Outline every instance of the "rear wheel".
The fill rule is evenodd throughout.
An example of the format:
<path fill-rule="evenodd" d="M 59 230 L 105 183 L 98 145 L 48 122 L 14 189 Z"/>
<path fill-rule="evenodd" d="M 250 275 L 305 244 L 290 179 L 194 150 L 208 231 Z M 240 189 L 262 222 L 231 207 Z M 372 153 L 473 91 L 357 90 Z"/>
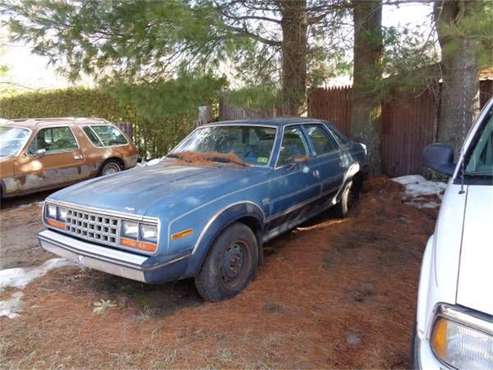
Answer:
<path fill-rule="evenodd" d="M 112 174 L 119 172 L 123 170 L 123 166 L 119 161 L 115 160 L 109 160 L 105 162 L 101 168 L 100 173 L 101 176 L 104 176 Z"/>
<path fill-rule="evenodd" d="M 258 247 L 256 238 L 252 230 L 244 224 L 240 223 L 235 223 L 223 231 L 212 247 L 205 261 L 199 274 L 195 279 L 195 284 L 199 293 L 205 300 L 212 301 L 218 301 L 230 298 L 234 296 L 246 288 L 255 275 L 258 262 Z"/>
<path fill-rule="evenodd" d="M 336 206 L 336 211 L 339 217 L 343 218 L 347 217 L 349 211 L 358 197 L 356 189 L 353 185 L 353 181 L 351 180 L 344 185 L 339 203 Z"/>

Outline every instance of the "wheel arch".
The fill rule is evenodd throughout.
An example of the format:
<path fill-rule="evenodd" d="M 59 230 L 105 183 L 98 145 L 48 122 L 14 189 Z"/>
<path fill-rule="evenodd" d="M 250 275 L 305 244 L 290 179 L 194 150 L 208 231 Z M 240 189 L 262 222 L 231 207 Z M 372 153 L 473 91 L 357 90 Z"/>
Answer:
<path fill-rule="evenodd" d="M 186 273 L 187 276 L 195 276 L 200 270 L 212 246 L 222 232 L 228 227 L 235 223 L 239 222 L 244 224 L 250 228 L 254 233 L 256 237 L 259 250 L 259 263 L 262 263 L 262 254 L 263 249 L 262 242 L 263 232 L 265 217 L 263 210 L 258 204 L 250 201 L 241 201 L 230 205 L 222 209 L 215 214 L 211 218 L 202 231 L 194 246 L 192 253 L 195 256 L 191 260 Z"/>

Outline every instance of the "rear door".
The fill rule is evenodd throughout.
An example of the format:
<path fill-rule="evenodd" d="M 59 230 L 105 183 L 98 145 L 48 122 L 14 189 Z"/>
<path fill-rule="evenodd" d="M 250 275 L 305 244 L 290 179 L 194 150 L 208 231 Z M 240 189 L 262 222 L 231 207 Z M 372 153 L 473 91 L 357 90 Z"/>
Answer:
<path fill-rule="evenodd" d="M 344 178 L 344 174 L 346 169 L 342 160 L 341 151 L 338 144 L 333 137 L 322 124 L 305 124 L 303 126 L 315 157 L 310 161 L 311 167 L 319 181 L 321 186 L 321 196 L 328 196 L 335 195 L 341 186 Z"/>
<path fill-rule="evenodd" d="M 300 219 L 304 218 L 313 202 L 317 199 L 320 194 L 320 185 L 318 179 L 310 167 L 311 155 L 308 143 L 300 125 L 292 125 L 284 128 L 282 141 L 273 175 L 273 179 L 270 184 L 271 205 L 267 228 L 272 232 L 278 233 L 288 229 L 298 223 Z"/>
<path fill-rule="evenodd" d="M 66 126 L 57 126 L 53 127 L 42 128 L 38 131 L 29 145 L 17 160 L 14 167 L 15 175 L 19 185 L 18 188 L 20 192 L 26 192 L 44 188 L 48 188 L 73 182 L 87 177 L 87 171 L 83 169 L 84 158 L 77 141 L 70 127 Z"/>

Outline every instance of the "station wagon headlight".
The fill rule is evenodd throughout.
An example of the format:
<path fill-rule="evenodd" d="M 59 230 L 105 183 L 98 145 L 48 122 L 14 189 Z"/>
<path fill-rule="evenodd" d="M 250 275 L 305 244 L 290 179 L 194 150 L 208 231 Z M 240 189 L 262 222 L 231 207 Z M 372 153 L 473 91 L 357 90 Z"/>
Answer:
<path fill-rule="evenodd" d="M 58 207 L 58 219 L 61 221 L 66 221 L 67 216 L 68 212 L 68 209 L 63 207 Z"/>
<path fill-rule="evenodd" d="M 434 353 L 437 358 L 444 363 L 457 369 L 493 369 L 493 332 L 491 332 L 493 322 L 484 320 L 474 316 L 469 316 L 461 310 L 456 312 L 452 307 L 447 307 L 440 313 L 438 313 L 433 328 L 430 342 Z"/>
<path fill-rule="evenodd" d="M 57 206 L 52 204 L 48 204 L 47 207 L 47 217 L 54 219 L 58 218 L 57 217 Z"/>
<path fill-rule="evenodd" d="M 141 231 L 141 239 L 147 241 L 156 242 L 157 240 L 157 225 L 146 224 L 142 224 L 140 225 Z"/>
<path fill-rule="evenodd" d="M 138 238 L 139 230 L 139 224 L 136 222 L 124 220 L 122 223 L 122 228 L 121 233 L 123 237 L 132 238 L 132 239 L 136 239 Z"/>

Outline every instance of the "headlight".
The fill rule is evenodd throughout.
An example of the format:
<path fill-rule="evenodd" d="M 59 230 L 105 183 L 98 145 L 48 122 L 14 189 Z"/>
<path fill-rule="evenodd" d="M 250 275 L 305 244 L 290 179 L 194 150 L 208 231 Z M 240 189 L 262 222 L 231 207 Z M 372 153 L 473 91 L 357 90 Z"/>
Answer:
<path fill-rule="evenodd" d="M 56 206 L 52 204 L 48 204 L 47 207 L 47 217 L 54 219 L 58 218 L 57 217 L 57 208 Z"/>
<path fill-rule="evenodd" d="M 141 231 L 141 239 L 146 241 L 157 242 L 157 225 L 143 224 L 140 225 Z"/>
<path fill-rule="evenodd" d="M 68 209 L 63 207 L 59 207 L 58 210 L 58 219 L 62 221 L 66 221 L 68 210 Z"/>
<path fill-rule="evenodd" d="M 436 357 L 443 362 L 457 369 L 493 369 L 493 332 L 490 331 L 493 322 L 465 313 L 463 309 L 453 310 L 455 309 L 447 306 L 441 307 L 433 327 L 431 338 L 431 345 Z"/>
<path fill-rule="evenodd" d="M 128 221 L 124 220 L 122 223 L 122 228 L 121 233 L 123 237 L 126 237 L 136 239 L 138 238 L 139 230 L 139 224 L 136 222 Z"/>

